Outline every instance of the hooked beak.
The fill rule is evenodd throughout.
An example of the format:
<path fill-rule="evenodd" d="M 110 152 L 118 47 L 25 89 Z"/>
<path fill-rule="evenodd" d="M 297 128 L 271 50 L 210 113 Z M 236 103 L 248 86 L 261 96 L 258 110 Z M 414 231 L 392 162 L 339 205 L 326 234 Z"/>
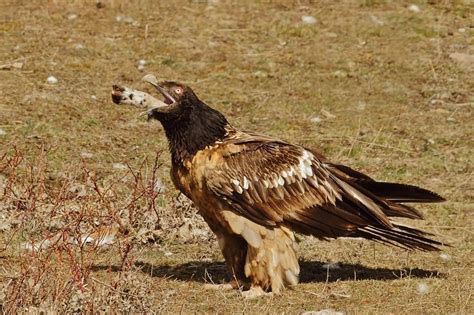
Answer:
<path fill-rule="evenodd" d="M 176 101 L 164 88 L 160 86 L 157 79 L 154 75 L 150 74 L 146 74 L 142 79 L 144 81 L 152 85 L 164 96 L 165 100 L 164 102 L 170 105 L 176 102 Z"/>

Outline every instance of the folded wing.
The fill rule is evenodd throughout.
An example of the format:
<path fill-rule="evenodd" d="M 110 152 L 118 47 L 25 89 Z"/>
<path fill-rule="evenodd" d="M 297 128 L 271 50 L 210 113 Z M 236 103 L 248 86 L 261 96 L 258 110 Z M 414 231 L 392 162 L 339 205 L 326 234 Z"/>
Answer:
<path fill-rule="evenodd" d="M 426 190 L 413 186 L 377 182 L 366 176 L 347 167 L 330 163 L 317 153 L 304 148 L 268 138 L 246 134 L 240 134 L 220 145 L 218 149 L 223 156 L 222 163 L 206 170 L 205 177 L 208 188 L 219 197 L 226 201 L 234 211 L 261 225 L 269 226 L 284 225 L 300 233 L 312 235 L 321 239 L 342 237 L 362 237 L 407 248 L 413 248 L 425 250 L 436 250 L 439 243 L 426 237 L 427 233 L 392 222 L 389 216 L 400 216 L 414 218 L 422 218 L 421 214 L 413 208 L 399 203 L 401 201 L 441 201 L 442 198 Z"/>

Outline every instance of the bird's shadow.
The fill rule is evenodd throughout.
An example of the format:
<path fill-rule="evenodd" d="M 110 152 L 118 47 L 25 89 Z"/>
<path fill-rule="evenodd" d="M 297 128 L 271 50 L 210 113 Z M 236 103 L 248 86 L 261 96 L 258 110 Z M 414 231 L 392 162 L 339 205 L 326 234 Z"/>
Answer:
<path fill-rule="evenodd" d="M 428 270 L 416 268 L 412 269 L 371 268 L 358 264 L 343 263 L 328 265 L 324 263 L 316 261 L 300 261 L 301 272 L 300 275 L 300 283 L 325 282 L 345 281 L 376 280 L 389 281 L 408 277 L 417 278 L 444 277 L 438 270 Z M 184 281 L 190 281 L 206 283 L 210 282 L 214 282 L 218 283 L 230 279 L 224 262 L 209 262 L 195 261 L 174 265 L 154 265 L 147 262 L 138 261 L 134 265 L 144 273 L 153 277 L 166 278 Z M 94 269 L 109 269 L 111 267 L 99 266 Z"/>

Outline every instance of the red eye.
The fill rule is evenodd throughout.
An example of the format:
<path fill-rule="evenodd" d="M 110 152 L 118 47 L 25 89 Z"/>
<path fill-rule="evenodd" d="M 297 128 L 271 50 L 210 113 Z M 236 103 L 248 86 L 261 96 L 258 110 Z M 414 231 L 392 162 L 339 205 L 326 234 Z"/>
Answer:
<path fill-rule="evenodd" d="M 183 89 L 181 87 L 177 87 L 175 90 L 175 93 L 180 94 L 184 93 L 183 92 Z"/>

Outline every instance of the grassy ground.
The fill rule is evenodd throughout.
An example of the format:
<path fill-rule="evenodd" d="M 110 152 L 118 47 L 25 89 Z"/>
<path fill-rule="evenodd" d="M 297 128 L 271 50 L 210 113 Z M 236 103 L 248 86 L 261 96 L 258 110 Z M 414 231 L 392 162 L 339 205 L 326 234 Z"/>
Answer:
<path fill-rule="evenodd" d="M 183 3 L 146 1 L 103 1 L 104 7 L 98 8 L 94 1 L 51 1 L 3 1 L 0 5 L 0 64 L 23 63 L 0 68 L 0 152 L 11 160 L 15 146 L 25 159 L 17 168 L 0 167 L 0 184 L 5 188 L 14 172 L 16 184 L 33 183 L 25 195 L 28 213 L 22 213 L 18 203 L 6 198 L 0 203 L 0 248 L 0 304 L 7 310 L 89 310 L 107 309 L 139 311 L 236 313 L 296 313 L 330 308 L 348 313 L 473 313 L 473 266 L 473 142 L 474 66 L 471 60 L 459 60 L 451 54 L 474 54 L 472 1 L 417 1 L 420 13 L 402 1 L 334 1 L 260 4 L 192 1 Z M 89 251 L 77 264 L 73 253 L 61 260 L 63 248 L 57 248 L 48 255 L 20 250 L 20 243 L 45 234 L 52 218 L 60 220 L 47 206 L 58 193 L 63 178 L 73 174 L 90 190 L 94 182 L 123 182 L 113 197 L 125 202 L 133 175 L 120 175 L 125 164 L 137 171 L 146 159 L 142 172 L 149 175 L 156 150 L 167 146 L 160 124 L 146 122 L 135 109 L 115 106 L 110 101 L 111 84 L 117 83 L 148 90 L 140 78 L 146 73 L 189 83 L 204 101 L 225 113 L 233 125 L 320 149 L 332 159 L 358 168 L 381 180 L 402 181 L 432 189 L 450 200 L 444 204 L 419 206 L 426 214 L 426 221 L 412 223 L 431 231 L 453 246 L 440 253 L 415 253 L 355 240 L 338 240 L 326 244 L 304 237 L 301 242 L 302 284 L 280 296 L 247 301 L 236 292 L 204 291 L 204 282 L 221 281 L 226 272 L 216 243 L 203 231 L 203 237 L 189 238 L 179 231 L 184 216 L 193 228 L 200 223 L 173 200 L 176 195 L 168 178 L 169 166 L 167 154 L 159 156 L 160 167 L 155 175 L 164 180 L 167 190 L 156 199 L 163 221 L 156 227 L 157 243 L 146 245 L 138 241 L 129 252 L 121 246 Z M 108 208 L 104 198 L 89 199 L 68 198 L 78 207 L 98 205 Z M 45 195 L 41 203 L 31 205 L 31 191 L 37 192 L 39 185 Z M 315 16 L 316 24 L 303 24 L 301 16 Z M 95 180 L 76 172 L 85 165 Z M 42 178 L 33 177 L 41 172 L 40 162 L 48 165 Z M 7 224 L 12 217 L 32 220 Z M 57 84 L 47 84 L 48 75 L 58 78 Z M 141 59 L 146 61 L 143 72 L 137 68 Z M 81 266 L 80 272 L 70 266 Z M 28 165 L 36 165 L 30 173 Z"/>

